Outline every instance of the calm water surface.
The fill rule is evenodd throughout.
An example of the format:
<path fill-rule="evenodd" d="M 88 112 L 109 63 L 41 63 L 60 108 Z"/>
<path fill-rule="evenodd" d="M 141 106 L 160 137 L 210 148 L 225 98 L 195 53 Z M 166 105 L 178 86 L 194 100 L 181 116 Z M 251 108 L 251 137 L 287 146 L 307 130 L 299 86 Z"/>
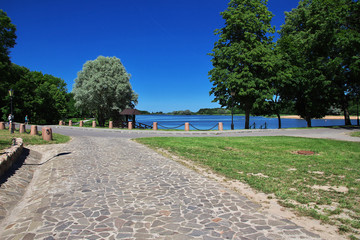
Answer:
<path fill-rule="evenodd" d="M 217 130 L 218 123 L 222 121 L 224 129 L 228 130 L 231 129 L 231 116 L 213 115 L 136 115 L 136 121 L 150 125 L 154 122 L 158 122 L 158 129 L 164 129 L 169 128 L 184 129 L 185 122 L 190 122 L 190 130 L 208 130 L 212 129 Z M 255 128 L 264 128 L 266 123 L 267 128 L 272 129 L 278 129 L 278 118 L 254 117 L 250 117 L 250 123 L 253 127 L 255 122 Z M 344 120 L 334 120 L 312 119 L 312 127 L 321 126 L 333 126 L 344 125 Z M 307 125 L 305 120 L 299 119 L 282 119 L 282 128 L 306 127 Z M 234 129 L 244 129 L 245 125 L 245 116 L 234 116 Z M 356 126 L 356 120 L 352 120 L 352 124 Z"/>

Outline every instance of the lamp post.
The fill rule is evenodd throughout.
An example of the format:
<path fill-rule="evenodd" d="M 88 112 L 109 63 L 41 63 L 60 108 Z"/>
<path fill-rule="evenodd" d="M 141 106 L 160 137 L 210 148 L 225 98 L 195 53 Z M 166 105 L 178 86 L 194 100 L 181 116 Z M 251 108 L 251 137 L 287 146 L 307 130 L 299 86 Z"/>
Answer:
<path fill-rule="evenodd" d="M 13 121 L 13 101 L 12 103 L 13 99 L 14 91 L 15 90 L 11 89 L 7 92 L 9 92 L 9 94 L 11 102 L 11 121 L 10 125 L 11 129 L 10 132 L 13 133 L 14 133 L 14 129 L 13 124 L 14 126 Z"/>
<path fill-rule="evenodd" d="M 360 126 L 359 121 L 359 96 L 357 99 L 357 126 Z"/>
<path fill-rule="evenodd" d="M 232 107 L 231 111 L 232 119 L 231 126 L 231 130 L 234 130 L 233 113 L 234 104 L 234 100 L 235 92 L 233 91 L 231 91 L 232 101 Z"/>

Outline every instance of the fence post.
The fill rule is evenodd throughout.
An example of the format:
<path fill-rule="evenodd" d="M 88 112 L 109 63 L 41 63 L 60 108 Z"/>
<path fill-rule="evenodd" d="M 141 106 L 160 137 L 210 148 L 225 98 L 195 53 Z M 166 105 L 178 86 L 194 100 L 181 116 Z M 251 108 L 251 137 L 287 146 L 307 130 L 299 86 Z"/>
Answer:
<path fill-rule="evenodd" d="M 157 122 L 153 122 L 153 130 L 158 130 L 158 126 Z"/>
<path fill-rule="evenodd" d="M 35 125 L 31 125 L 31 130 L 30 135 L 37 135 L 38 133 L 37 126 Z"/>
<path fill-rule="evenodd" d="M 96 121 L 92 121 L 92 127 L 95 128 L 96 126 Z"/>
<path fill-rule="evenodd" d="M 221 122 L 219 122 L 218 126 L 218 130 L 221 131 L 223 131 L 223 123 Z"/>
<path fill-rule="evenodd" d="M 129 121 L 131 122 L 128 122 L 128 129 L 131 130 L 133 129 L 133 122 Z"/>
<path fill-rule="evenodd" d="M 43 140 L 47 141 L 51 141 L 52 139 L 52 129 L 48 127 L 42 127 L 42 134 Z"/>
<path fill-rule="evenodd" d="M 81 120 L 79 124 L 80 127 L 83 127 L 83 123 L 85 123 Z"/>
<path fill-rule="evenodd" d="M 25 124 L 20 124 L 19 131 L 19 133 L 25 133 L 26 132 L 25 129 Z"/>
<path fill-rule="evenodd" d="M 109 121 L 109 128 L 112 129 L 113 127 L 113 121 Z"/>
<path fill-rule="evenodd" d="M 4 122 L 0 122 L 0 130 L 4 130 L 5 128 L 5 123 Z"/>
<path fill-rule="evenodd" d="M 190 130 L 190 126 L 188 122 L 186 122 L 185 125 L 185 131 L 189 131 Z"/>

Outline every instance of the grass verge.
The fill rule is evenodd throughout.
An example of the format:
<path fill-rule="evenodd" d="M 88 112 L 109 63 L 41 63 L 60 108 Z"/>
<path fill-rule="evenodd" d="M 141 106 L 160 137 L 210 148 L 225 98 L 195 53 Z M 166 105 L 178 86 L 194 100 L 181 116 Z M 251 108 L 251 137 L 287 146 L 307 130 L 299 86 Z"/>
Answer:
<path fill-rule="evenodd" d="M 63 135 L 54 133 L 53 134 L 53 141 L 44 141 L 42 138 L 41 132 L 37 133 L 39 134 L 35 136 L 29 135 L 30 131 L 28 129 L 26 133 L 24 133 L 20 134 L 18 130 L 15 130 L 14 134 L 10 134 L 8 129 L 4 130 L 0 130 L 0 149 L 4 149 L 9 147 L 11 144 L 13 138 L 22 138 L 25 145 L 31 145 L 48 144 L 52 144 L 65 143 L 69 141 L 71 137 Z"/>
<path fill-rule="evenodd" d="M 144 138 L 135 140 L 156 149 L 160 148 L 179 156 L 193 161 L 231 179 L 236 179 L 248 183 L 251 187 L 278 199 L 281 205 L 295 209 L 298 214 L 309 216 L 327 223 L 337 225 L 339 230 L 360 238 L 360 143 L 330 140 L 289 137 L 278 137 L 204 138 L 167 138 Z M 312 151 L 314 155 L 300 155 L 298 151 Z"/>
<path fill-rule="evenodd" d="M 351 136 L 354 137 L 360 137 L 360 131 L 355 132 L 351 133 Z"/>

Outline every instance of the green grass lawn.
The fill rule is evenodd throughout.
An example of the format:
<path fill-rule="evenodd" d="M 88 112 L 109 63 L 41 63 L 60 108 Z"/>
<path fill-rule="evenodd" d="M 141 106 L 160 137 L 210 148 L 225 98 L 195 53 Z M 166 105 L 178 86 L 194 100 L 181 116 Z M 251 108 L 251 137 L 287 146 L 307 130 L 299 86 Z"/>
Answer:
<path fill-rule="evenodd" d="M 41 132 L 39 132 L 37 136 L 34 136 L 30 135 L 30 130 L 27 130 L 27 133 L 24 133 L 20 134 L 18 130 L 15 130 L 14 134 L 10 134 L 8 129 L 4 130 L 0 130 L 0 150 L 7 148 L 11 146 L 12 140 L 14 138 L 22 138 L 25 145 L 29 145 L 50 144 L 55 144 L 68 142 L 70 139 L 70 137 L 59 134 L 53 133 L 53 141 L 45 141 L 42 139 Z"/>
<path fill-rule="evenodd" d="M 221 138 L 175 138 L 168 137 L 164 138 L 144 138 L 135 140 L 151 147 L 164 149 L 174 154 L 193 161 L 231 179 L 237 179 L 247 183 L 253 188 L 269 194 L 269 198 L 276 197 L 281 205 L 295 209 L 299 214 L 310 216 L 328 223 L 337 225 L 340 231 L 345 232 L 351 236 L 359 236 L 360 224 L 360 143 L 349 142 L 321 139 L 316 139 L 289 137 L 261 137 Z M 313 151 L 315 155 L 297 155 L 298 150 Z"/>
<path fill-rule="evenodd" d="M 351 133 L 351 136 L 354 137 L 360 137 L 360 131 L 355 132 Z"/>

